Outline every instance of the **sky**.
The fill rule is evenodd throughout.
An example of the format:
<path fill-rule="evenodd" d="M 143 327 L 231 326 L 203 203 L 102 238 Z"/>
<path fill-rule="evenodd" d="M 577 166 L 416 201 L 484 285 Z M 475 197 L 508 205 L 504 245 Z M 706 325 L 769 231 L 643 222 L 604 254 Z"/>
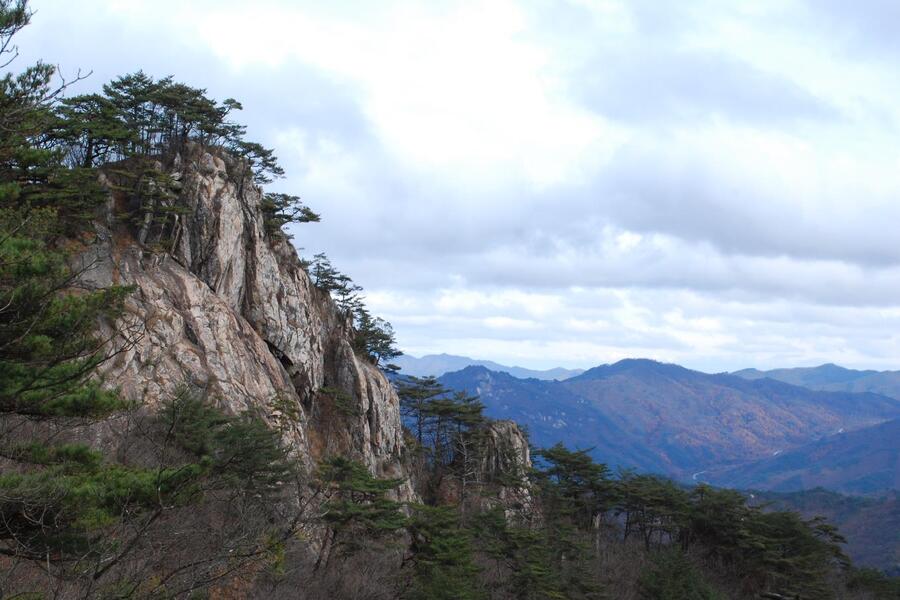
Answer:
<path fill-rule="evenodd" d="M 74 91 L 92 91 L 111 78 L 140 69 L 207 89 L 214 98 L 241 100 L 250 138 L 275 149 L 288 175 L 271 189 L 299 194 L 323 221 L 294 228 L 294 240 L 306 257 L 321 251 L 365 288 L 369 307 L 392 323 L 401 349 L 412 355 L 446 352 L 535 368 L 592 366 L 629 357 L 647 357 L 708 371 L 814 365 L 829 362 L 860 368 L 900 369 L 900 36 L 900 4 L 892 0 L 759 0 L 745 1 L 575 0 L 507 2 L 416 2 L 33 0 L 34 23 L 18 37 L 22 65 L 39 58 L 59 65 L 64 74 L 91 73 Z"/>

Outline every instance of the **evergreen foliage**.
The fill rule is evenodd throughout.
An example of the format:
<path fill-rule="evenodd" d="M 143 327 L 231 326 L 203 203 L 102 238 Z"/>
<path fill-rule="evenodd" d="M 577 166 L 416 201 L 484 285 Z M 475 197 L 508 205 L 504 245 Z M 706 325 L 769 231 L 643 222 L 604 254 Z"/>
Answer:
<path fill-rule="evenodd" d="M 567 449 L 560 443 L 551 448 L 537 451 L 535 456 L 540 462 L 540 467 L 531 476 L 543 494 L 543 501 L 553 513 L 570 520 L 573 525 L 586 529 L 592 528 L 595 518 L 611 508 L 612 488 L 607 467 L 592 460 L 586 451 L 572 451 Z"/>
<path fill-rule="evenodd" d="M 479 549 L 493 562 L 497 571 L 497 592 L 504 592 L 517 599 L 528 600 L 553 600 L 566 598 L 562 577 L 556 566 L 552 549 L 545 534 L 549 530 L 513 525 L 501 507 L 480 514 L 475 517 L 472 526 Z"/>
<path fill-rule="evenodd" d="M 423 377 L 408 376 L 398 379 L 396 386 L 400 402 L 401 415 L 409 426 L 413 426 L 413 433 L 420 447 L 424 447 L 424 438 L 426 431 L 426 422 L 428 418 L 430 403 L 436 399 L 448 395 L 451 391 L 446 388 L 433 376 Z"/>
<path fill-rule="evenodd" d="M 870 594 L 873 599 L 880 600 L 895 600 L 900 597 L 900 578 L 896 577 L 888 577 L 883 573 L 875 569 L 869 568 L 856 568 L 849 571 L 847 588 L 852 591 L 857 591 Z"/>
<path fill-rule="evenodd" d="M 805 521 L 794 513 L 764 511 L 748 505 L 746 496 L 731 490 L 719 490 L 702 485 L 689 490 L 665 478 L 625 471 L 614 476 L 605 465 L 595 463 L 586 451 L 573 451 L 559 445 L 536 452 L 537 466 L 532 475 L 532 491 L 539 505 L 537 525 L 517 526 L 496 514 L 472 515 L 477 548 L 503 564 L 506 582 L 524 581 L 522 589 L 545 590 L 540 597 L 598 597 L 603 584 L 590 572 L 597 552 L 610 541 L 607 532 L 618 531 L 622 544 L 637 543 L 651 556 L 672 551 L 691 551 L 709 565 L 717 565 L 750 589 L 771 590 L 781 593 L 828 597 L 834 574 L 842 572 L 847 562 L 840 549 L 841 537 L 828 525 L 818 520 Z M 433 378 L 399 378 L 397 385 L 404 417 L 425 456 L 432 501 L 441 503 L 442 497 L 433 491 L 449 480 L 459 484 L 461 477 L 459 443 L 487 426 L 479 403 L 470 398 L 453 396 Z M 663 585 L 668 568 L 682 557 L 674 554 L 659 559 L 654 581 Z M 706 593 L 708 586 L 698 584 L 698 593 Z"/>
<path fill-rule="evenodd" d="M 75 457 L 69 456 L 48 468 L 24 473 L 0 475 L 0 518 L 3 524 L 0 538 L 17 558 L 47 563 L 64 562 L 87 555 L 99 556 L 111 552 L 116 545 L 106 535 L 105 528 L 118 522 L 123 510 L 151 510 L 163 504 L 173 505 L 190 499 L 191 491 L 187 483 L 199 473 L 199 467 L 153 470 L 133 469 L 115 465 L 102 464 L 95 460 L 83 460 L 88 454 L 87 448 L 79 448 Z"/>
<path fill-rule="evenodd" d="M 61 144 L 68 166 L 90 168 L 133 159 L 152 159 L 167 162 L 186 150 L 189 143 L 196 143 L 204 147 L 218 147 L 246 160 L 255 183 L 267 183 L 284 173 L 272 151 L 245 139 L 246 127 L 228 119 L 231 113 L 242 108 L 241 104 L 230 98 L 220 103 L 206 96 L 206 90 L 175 82 L 171 76 L 156 80 L 141 71 L 115 78 L 103 87 L 102 93 L 74 96 L 60 101 L 54 112 L 57 118 L 54 128 L 49 131 L 51 138 Z"/>
<path fill-rule="evenodd" d="M 479 600 L 487 597 L 478 585 L 479 570 L 474 561 L 474 554 L 470 539 L 470 532 L 460 524 L 460 514 L 452 507 L 439 507 L 419 505 L 412 507 L 412 514 L 406 522 L 406 529 L 410 538 L 408 554 L 404 559 L 405 566 L 412 569 L 411 583 L 401 597 L 410 600 Z"/>
<path fill-rule="evenodd" d="M 378 317 L 373 317 L 366 307 L 361 293 L 362 287 L 354 283 L 350 277 L 336 269 L 325 254 L 319 252 L 306 266 L 315 286 L 331 295 L 344 315 L 352 319 L 353 331 L 353 349 L 377 366 L 403 354 L 397 347 L 394 332 L 390 323 Z"/>
<path fill-rule="evenodd" d="M 68 169 L 59 148 L 46 142 L 46 133 L 53 120 L 54 103 L 62 88 L 51 88 L 54 69 L 39 62 L 18 75 L 8 74 L 0 81 L 0 284 L 0 453 L 16 466 L 0 475 L 0 552 L 46 563 L 68 559 L 69 552 L 80 552 L 95 539 L 90 530 L 108 523 L 125 503 L 141 507 L 172 491 L 155 474 L 107 464 L 85 446 L 53 443 L 49 435 L 25 437 L 16 434 L 36 421 L 60 430 L 108 415 L 124 406 L 114 392 L 102 389 L 93 376 L 97 366 L 116 352 L 94 333 L 98 320 L 116 318 L 128 289 L 117 287 L 96 291 L 71 289 L 78 273 L 69 266 L 62 235 L 80 230 L 101 198 L 95 186 L 85 185 L 80 171 Z M 12 36 L 28 23 L 31 15 L 25 2 L 0 1 L 0 42 L 3 54 L 13 52 Z"/>
<path fill-rule="evenodd" d="M 366 308 L 359 308 L 354 315 L 354 330 L 353 347 L 359 353 L 367 357 L 377 366 L 383 361 L 388 361 L 402 354 L 396 346 L 394 331 L 390 323 L 379 317 L 373 317 Z"/>
<path fill-rule="evenodd" d="M 265 193 L 260 207 L 264 217 L 264 224 L 269 235 L 283 235 L 287 240 L 291 237 L 283 231 L 285 226 L 292 223 L 320 222 L 320 216 L 303 204 L 298 196 L 281 193 Z"/>
<path fill-rule="evenodd" d="M 538 451 L 537 455 L 543 464 L 532 475 L 544 515 L 542 523 L 544 545 L 558 579 L 560 588 L 566 598 L 582 598 L 589 599 L 602 597 L 596 580 L 589 575 L 591 551 L 586 538 L 579 533 L 592 531 L 595 516 L 603 513 L 606 496 L 606 466 L 594 464 L 584 451 L 569 451 L 559 444 L 550 449 Z"/>
<path fill-rule="evenodd" d="M 346 555 L 357 551 L 365 544 L 394 534 L 404 526 L 405 518 L 401 511 L 401 504 L 388 498 L 388 494 L 403 482 L 398 479 L 380 479 L 373 476 L 364 465 L 343 457 L 335 457 L 322 461 L 317 474 L 318 484 L 326 499 L 323 508 L 322 520 L 330 530 L 322 546 L 316 567 L 327 567 L 333 555 L 337 552 Z"/>
<path fill-rule="evenodd" d="M 283 445 L 278 432 L 270 428 L 257 416 L 247 413 L 235 416 L 227 415 L 195 394 L 184 391 L 165 405 L 160 413 L 160 420 L 169 443 L 185 451 L 192 462 L 198 465 L 207 482 L 206 489 L 239 489 L 261 497 L 270 497 L 277 494 L 294 473 L 294 467 L 288 455 L 289 449 Z"/>
<path fill-rule="evenodd" d="M 118 464 L 83 444 L 46 445 L 35 441 L 7 451 L 7 455 L 41 468 L 0 474 L 0 542 L 4 543 L 2 553 L 53 568 L 58 577 L 90 580 L 99 578 L 116 565 L 131 560 L 129 554 L 147 543 L 151 524 L 180 508 L 199 503 L 226 491 L 234 504 L 240 496 L 262 506 L 275 500 L 295 471 L 278 436 L 257 419 L 247 415 L 227 416 L 192 394 L 184 393 L 170 401 L 145 431 L 146 439 L 157 451 L 152 461 L 144 465 Z M 256 553 L 263 552 L 257 540 L 247 540 Z"/>
<path fill-rule="evenodd" d="M 653 555 L 650 565 L 643 571 L 638 582 L 642 600 L 725 600 L 704 580 L 702 575 L 689 559 L 677 548 L 669 548 Z"/>
<path fill-rule="evenodd" d="M 483 463 L 486 456 L 490 422 L 483 414 L 484 406 L 479 400 L 464 393 L 452 393 L 441 385 L 434 377 L 399 377 L 396 384 L 399 398 L 401 414 L 414 435 L 421 458 L 428 467 L 427 476 L 423 478 L 425 495 L 435 497 L 444 483 L 451 482 L 458 492 L 459 501 L 464 507 L 474 485 L 489 483 L 486 479 L 491 474 L 484 472 Z"/>

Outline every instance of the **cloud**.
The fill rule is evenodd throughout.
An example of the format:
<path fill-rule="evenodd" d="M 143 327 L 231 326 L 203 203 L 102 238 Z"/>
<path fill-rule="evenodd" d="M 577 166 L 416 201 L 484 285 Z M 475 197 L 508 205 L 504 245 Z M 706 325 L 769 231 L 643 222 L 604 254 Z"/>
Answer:
<path fill-rule="evenodd" d="M 895 24 L 900 20 L 900 5 L 890 0 L 859 0 L 850 4 L 839 0 L 807 0 L 805 4 L 809 17 L 819 24 L 825 25 L 829 33 L 840 46 L 856 53 L 863 53 L 866 57 L 889 61 L 896 58 L 896 54 L 900 49 L 900 41 L 897 37 Z"/>
<path fill-rule="evenodd" d="M 251 137 L 275 148 L 289 175 L 275 187 L 298 194 L 324 217 L 322 223 L 294 228 L 295 240 L 307 255 L 323 250 L 367 289 L 371 308 L 393 322 L 402 346 L 412 353 L 445 351 L 538 367 L 585 366 L 629 356 L 648 356 L 712 370 L 832 362 L 878 367 L 897 366 L 900 317 L 900 252 L 894 229 L 900 218 L 900 151 L 897 147 L 900 81 L 895 72 L 897 42 L 890 29 L 897 9 L 889 2 L 722 2 L 663 3 L 647 0 L 498 1 L 483 3 L 357 3 L 212 1 L 34 0 L 38 15 L 19 41 L 25 62 L 39 57 L 96 72 L 79 90 L 93 89 L 117 74 L 138 70 L 179 79 L 242 102 Z"/>
<path fill-rule="evenodd" d="M 840 116 L 838 111 L 786 78 L 766 72 L 736 59 L 720 55 L 708 49 L 704 51 L 639 47 L 605 53 L 586 66 L 581 75 L 579 85 L 585 104 L 593 110 L 612 118 L 645 125 L 671 126 L 673 121 L 685 120 L 694 122 L 717 118 L 748 122 L 767 128 L 779 128 L 799 119 L 834 119 Z"/>

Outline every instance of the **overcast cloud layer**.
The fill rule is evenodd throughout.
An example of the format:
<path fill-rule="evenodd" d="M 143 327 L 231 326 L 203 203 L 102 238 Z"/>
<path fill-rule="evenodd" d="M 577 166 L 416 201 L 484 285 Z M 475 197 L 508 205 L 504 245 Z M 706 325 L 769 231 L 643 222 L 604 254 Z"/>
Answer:
<path fill-rule="evenodd" d="M 297 228 L 294 239 L 307 255 L 322 251 L 366 288 L 371 308 L 394 324 L 401 347 L 410 354 L 449 352 L 531 367 L 586 367 L 627 357 L 651 357 L 709 371 L 836 363 L 865 368 L 900 368 L 900 137 L 899 5 L 881 0 L 750 1 L 746 2 L 626 0 L 453 3 L 32 0 L 38 14 L 19 40 L 24 63 L 39 57 L 61 65 L 63 71 L 94 70 L 80 90 L 95 88 L 114 76 L 139 69 L 206 88 L 217 98 L 235 97 L 243 103 L 251 137 L 275 148 L 289 175 L 276 187 L 299 194 L 323 216 L 323 223 Z"/>

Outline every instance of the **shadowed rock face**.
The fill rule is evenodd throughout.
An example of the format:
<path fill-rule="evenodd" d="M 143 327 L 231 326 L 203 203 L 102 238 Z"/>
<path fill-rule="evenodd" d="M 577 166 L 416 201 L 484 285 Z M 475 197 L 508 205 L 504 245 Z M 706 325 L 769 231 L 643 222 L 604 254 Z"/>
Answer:
<path fill-rule="evenodd" d="M 114 192 L 106 225 L 98 225 L 98 237 L 81 258 L 87 268 L 81 279 L 84 286 L 132 285 L 135 289 L 126 302 L 126 316 L 115 327 L 131 333 L 128 343 L 121 334 L 115 342 L 124 348 L 101 368 L 107 385 L 119 387 L 126 398 L 143 402 L 152 411 L 185 384 L 203 389 L 228 411 L 237 412 L 252 408 L 262 412 L 271 422 L 284 424 L 286 415 L 291 415 L 286 435 L 307 465 L 327 454 L 343 454 L 364 462 L 377 476 L 404 477 L 401 458 L 404 448 L 397 395 L 380 371 L 352 352 L 349 323 L 326 294 L 313 286 L 290 243 L 278 236 L 266 236 L 260 205 L 262 192 L 243 175 L 246 166 L 232 158 L 192 148 L 184 158 L 177 158 L 171 170 L 179 188 L 178 204 L 187 210 L 170 216 L 163 225 L 129 227 L 111 217 L 127 201 Z M 319 393 L 323 387 L 340 391 L 350 404 L 342 411 L 328 410 L 328 398 Z M 407 485 L 402 494 L 412 497 L 412 487 Z M 106 332 L 112 336 L 114 327 L 106 323 Z"/>

